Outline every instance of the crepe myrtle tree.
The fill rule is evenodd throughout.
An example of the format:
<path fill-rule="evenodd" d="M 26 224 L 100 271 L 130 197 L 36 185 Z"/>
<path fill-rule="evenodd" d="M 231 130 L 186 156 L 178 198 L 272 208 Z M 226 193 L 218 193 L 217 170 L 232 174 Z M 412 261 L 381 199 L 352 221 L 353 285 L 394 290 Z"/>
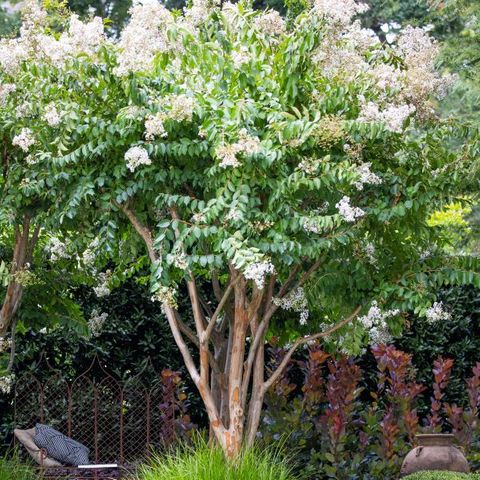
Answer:
<path fill-rule="evenodd" d="M 318 1 L 287 26 L 277 11 L 254 12 L 248 2 L 215 4 L 205 0 L 197 0 L 181 14 L 170 12 L 154 0 L 132 6 L 131 19 L 117 40 L 106 39 L 100 18 L 81 20 L 74 15 L 48 29 L 48 16 L 35 2 L 27 1 L 21 37 L 1 42 L 2 83 L 16 88 L 2 96 L 1 119 L 7 145 L 24 165 L 24 180 L 39 198 L 55 198 L 55 218 L 59 223 L 78 218 L 98 231 L 119 269 L 104 273 L 99 291 L 149 263 L 152 297 L 160 303 L 187 368 L 206 406 L 212 434 L 230 458 L 256 438 L 265 392 L 277 381 L 295 350 L 306 343 L 328 338 L 343 348 L 388 341 L 389 330 L 397 334 L 404 321 L 401 313 L 410 308 L 425 314 L 435 299 L 434 288 L 443 283 L 479 283 L 474 260 L 442 255 L 441 234 L 426 224 L 431 212 L 460 192 L 459 178 L 472 166 L 472 149 L 460 141 L 461 130 L 451 121 L 441 122 L 435 115 L 435 98 L 445 93 L 452 78 L 441 76 L 433 69 L 437 46 L 422 29 L 407 28 L 394 46 L 387 46 L 353 19 L 367 7 L 352 0 Z M 266 373 L 264 347 L 271 330 L 288 332 L 290 349 L 276 370 Z M 189 327 L 176 305 L 181 286 L 187 290 L 195 325 Z M 27 98 L 35 98 L 35 111 L 27 118 L 17 113 Z M 443 321 L 449 314 L 437 303 L 435 320 Z M 209 284 L 217 301 L 201 296 Z M 296 314 L 296 325 L 283 313 L 286 309 Z"/>

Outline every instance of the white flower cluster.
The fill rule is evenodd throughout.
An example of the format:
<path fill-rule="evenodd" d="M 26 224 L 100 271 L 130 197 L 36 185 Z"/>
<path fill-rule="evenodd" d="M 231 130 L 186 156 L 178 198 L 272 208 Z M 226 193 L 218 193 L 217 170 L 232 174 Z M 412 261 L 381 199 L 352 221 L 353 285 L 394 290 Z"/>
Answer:
<path fill-rule="evenodd" d="M 173 288 L 167 287 L 162 285 L 154 294 L 151 298 L 152 302 L 159 302 L 167 306 L 174 308 L 178 307 L 176 299 L 177 291 Z"/>
<path fill-rule="evenodd" d="M 101 313 L 96 309 L 93 309 L 89 318 L 88 325 L 90 336 L 95 337 L 99 336 L 108 317 L 108 313 L 105 312 Z"/>
<path fill-rule="evenodd" d="M 431 38 L 424 29 L 407 26 L 399 36 L 397 44 L 397 49 L 407 68 L 404 73 L 404 90 L 402 94 L 406 101 L 413 103 L 417 108 L 419 114 L 423 116 L 430 114 L 431 107 L 429 105 L 428 99 L 432 93 L 439 97 L 444 96 L 448 89 L 455 80 L 455 76 L 451 75 L 440 76 L 435 68 L 435 60 L 439 53 L 439 46 L 435 40 Z"/>
<path fill-rule="evenodd" d="M 78 15 L 73 14 L 70 19 L 70 23 L 68 32 L 68 36 L 64 37 L 64 42 L 70 45 L 72 52 L 92 55 L 97 52 L 98 48 L 102 45 L 105 40 L 105 35 L 103 21 L 101 17 L 95 17 L 90 21 L 85 23 L 79 20 Z"/>
<path fill-rule="evenodd" d="M 178 253 L 173 254 L 171 259 L 171 263 L 177 268 L 184 271 L 188 269 L 189 264 L 188 263 L 188 259 L 185 253 L 181 252 L 176 252 Z"/>
<path fill-rule="evenodd" d="M 51 126 L 58 126 L 60 123 L 62 119 L 62 114 L 58 112 L 57 108 L 56 107 L 53 103 L 51 103 L 46 106 L 44 115 L 44 119 L 50 127 Z"/>
<path fill-rule="evenodd" d="M 355 222 L 359 218 L 364 217 L 365 213 L 361 208 L 357 207 L 352 207 L 350 204 L 350 197 L 344 196 L 335 206 L 338 210 L 340 215 L 348 222 Z"/>
<path fill-rule="evenodd" d="M 184 121 L 192 121 L 195 105 L 195 99 L 185 94 L 179 94 L 177 95 L 172 95 L 162 98 L 159 106 L 165 110 L 152 115 L 148 116 L 145 122 L 145 137 L 147 141 L 151 141 L 158 137 L 164 138 L 168 136 L 164 124 L 165 120 L 171 120 L 179 122 Z"/>
<path fill-rule="evenodd" d="M 228 221 L 232 221 L 234 222 L 239 220 L 243 218 L 243 214 L 241 211 L 234 207 L 232 207 L 228 212 L 225 217 L 226 220 Z"/>
<path fill-rule="evenodd" d="M 320 226 L 318 221 L 314 218 L 304 218 L 302 222 L 302 226 L 305 231 L 311 233 L 318 234 L 322 232 L 322 228 Z"/>
<path fill-rule="evenodd" d="M 354 0 L 314 0 L 314 10 L 333 24 L 337 23 L 341 25 L 348 25 L 354 16 L 365 12 L 369 9 L 368 5 L 363 3 L 359 3 Z"/>
<path fill-rule="evenodd" d="M 247 129 L 242 129 L 239 133 L 239 140 L 235 143 L 221 146 L 216 149 L 216 156 L 221 159 L 220 167 L 224 168 L 231 167 L 237 167 L 241 164 L 236 155 L 241 153 L 247 156 L 253 155 L 259 153 L 261 150 L 261 144 L 259 139 L 248 134 Z"/>
<path fill-rule="evenodd" d="M 364 252 L 366 257 L 371 264 L 376 264 L 377 260 L 376 255 L 376 249 L 374 244 L 370 242 L 364 246 Z"/>
<path fill-rule="evenodd" d="M 403 129 L 403 125 L 405 121 L 410 115 L 414 113 L 416 109 L 415 106 L 407 104 L 398 106 L 392 105 L 387 106 L 384 110 L 380 110 L 379 106 L 373 102 L 362 103 L 361 110 L 357 120 L 360 122 L 379 122 L 384 123 L 386 128 L 391 131 L 397 133 L 401 133 Z"/>
<path fill-rule="evenodd" d="M 145 139 L 148 141 L 153 141 L 157 137 L 165 138 L 167 135 L 164 124 L 164 117 L 163 113 L 157 113 L 154 115 L 149 115 L 145 121 Z"/>
<path fill-rule="evenodd" d="M 187 25 L 194 28 L 199 26 L 203 24 L 209 16 L 210 12 L 214 5 L 214 1 L 213 3 L 212 0 L 193 0 L 190 8 L 184 8 L 184 19 Z"/>
<path fill-rule="evenodd" d="M 136 168 L 140 165 L 151 165 L 151 160 L 146 149 L 142 147 L 138 146 L 134 146 L 129 149 L 125 154 L 125 159 L 127 163 L 127 168 L 132 172 L 134 172 Z"/>
<path fill-rule="evenodd" d="M 93 265 L 95 261 L 96 257 L 96 250 L 99 246 L 100 242 L 98 238 L 95 238 L 88 246 L 85 250 L 82 255 L 82 261 L 84 265 Z"/>
<path fill-rule="evenodd" d="M 192 121 L 195 106 L 195 102 L 194 98 L 189 96 L 185 94 L 179 94 L 175 95 L 171 95 L 166 97 L 162 100 L 162 104 L 171 108 L 166 114 L 166 118 L 179 122 L 184 121 Z"/>
<path fill-rule="evenodd" d="M 301 286 L 291 292 L 286 296 L 282 298 L 274 297 L 272 301 L 276 305 L 285 310 L 294 311 L 300 313 L 300 319 L 299 321 L 300 325 L 306 325 L 309 317 L 308 303 L 305 294 L 304 290 Z"/>
<path fill-rule="evenodd" d="M 4 104 L 9 94 L 15 91 L 16 89 L 16 85 L 7 83 L 8 84 L 4 84 L 0 85 L 0 104 Z"/>
<path fill-rule="evenodd" d="M 108 285 L 112 277 L 112 273 L 109 269 L 105 272 L 100 272 L 98 275 L 98 282 L 97 286 L 93 288 L 94 291 L 97 297 L 101 298 L 110 295 L 111 291 Z"/>
<path fill-rule="evenodd" d="M 371 344 L 387 343 L 391 340 L 386 319 L 397 315 L 400 313 L 398 309 L 393 309 L 386 311 L 382 311 L 379 307 L 377 302 L 373 301 L 367 315 L 359 317 L 358 320 L 368 332 L 370 337 Z"/>
<path fill-rule="evenodd" d="M 247 280 L 253 280 L 257 286 L 260 290 L 264 288 L 265 280 L 266 276 L 275 272 L 274 265 L 268 261 L 258 262 L 252 263 L 246 267 L 244 271 L 244 275 Z"/>
<path fill-rule="evenodd" d="M 368 71 L 370 75 L 371 75 L 375 82 L 377 89 L 384 95 L 386 94 L 386 90 L 401 89 L 404 79 L 404 73 L 397 67 L 391 65 L 389 64 L 381 63 L 376 65 Z"/>
<path fill-rule="evenodd" d="M 319 64 L 322 75 L 329 79 L 338 78 L 348 81 L 354 80 L 357 75 L 368 70 L 368 65 L 362 56 L 356 50 L 355 46 L 351 45 L 343 45 L 338 42 L 328 41 L 322 44 L 317 50 L 313 58 L 314 62 Z"/>
<path fill-rule="evenodd" d="M 378 185 L 382 183 L 382 179 L 370 170 L 371 162 L 367 162 L 357 166 L 356 172 L 360 178 L 354 183 L 355 187 L 359 190 L 363 190 L 365 184 L 371 184 Z"/>
<path fill-rule="evenodd" d="M 67 247 L 66 244 L 56 237 L 52 237 L 49 241 L 46 248 L 50 255 L 50 261 L 57 261 L 61 259 L 65 259 L 70 258 L 70 256 L 67 251 Z"/>
<path fill-rule="evenodd" d="M 11 338 L 4 337 L 0 337 L 0 354 L 10 350 L 12 343 L 12 342 Z"/>
<path fill-rule="evenodd" d="M 124 76 L 131 72 L 148 71 L 152 66 L 153 60 L 156 54 L 170 50 L 173 46 L 168 39 L 168 31 L 170 26 L 174 24 L 174 19 L 171 13 L 159 2 L 154 0 L 139 4 L 134 5 L 130 10 L 131 18 L 129 23 L 122 32 L 119 44 L 120 52 L 118 59 L 119 64 L 115 71 L 117 75 Z"/>
<path fill-rule="evenodd" d="M 6 375 L 8 376 L 4 376 L 0 377 L 0 391 L 5 394 L 9 394 L 10 393 L 14 383 L 15 379 L 16 378 L 12 375 Z"/>
<path fill-rule="evenodd" d="M 22 13 L 22 27 L 18 38 L 0 40 L 0 65 L 7 73 L 14 74 L 23 62 L 29 58 L 35 58 L 47 60 L 57 67 L 62 67 L 67 59 L 81 54 L 94 55 L 105 41 L 103 22 L 99 16 L 86 23 L 79 20 L 78 15 L 74 14 L 70 17 L 69 29 L 61 34 L 58 39 L 53 35 L 44 33 L 46 25 L 47 12 L 40 7 L 38 0 L 28 0 L 24 2 Z"/>
<path fill-rule="evenodd" d="M 433 323 L 442 320 L 449 320 L 451 317 L 451 313 L 445 310 L 443 302 L 434 302 L 432 306 L 426 310 L 426 317 L 429 322 Z"/>
<path fill-rule="evenodd" d="M 240 69 L 243 65 L 248 63 L 251 61 L 252 57 L 248 49 L 244 46 L 240 46 L 239 50 L 234 50 L 231 55 L 233 64 L 234 65 L 236 69 Z"/>
<path fill-rule="evenodd" d="M 279 13 L 275 10 L 271 10 L 267 12 L 263 12 L 255 18 L 255 24 L 256 28 L 266 35 L 269 36 L 274 36 L 283 34 L 285 31 L 285 23 L 283 19 Z"/>
<path fill-rule="evenodd" d="M 28 128 L 22 128 L 21 133 L 13 137 L 12 141 L 12 145 L 17 146 L 23 150 L 24 152 L 28 152 L 29 148 L 36 143 L 32 130 Z"/>

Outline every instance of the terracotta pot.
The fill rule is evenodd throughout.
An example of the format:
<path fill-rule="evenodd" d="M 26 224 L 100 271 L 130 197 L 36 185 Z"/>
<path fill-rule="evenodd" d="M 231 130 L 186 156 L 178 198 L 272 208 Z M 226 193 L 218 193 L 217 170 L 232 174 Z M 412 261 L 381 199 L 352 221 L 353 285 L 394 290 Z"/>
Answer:
<path fill-rule="evenodd" d="M 448 434 L 420 434 L 415 436 L 419 445 L 410 451 L 404 459 L 401 469 L 401 477 L 418 471 L 433 470 L 453 471 L 456 472 L 468 473 L 470 470 L 468 463 L 462 451 L 453 444 L 454 440 L 454 435 Z"/>

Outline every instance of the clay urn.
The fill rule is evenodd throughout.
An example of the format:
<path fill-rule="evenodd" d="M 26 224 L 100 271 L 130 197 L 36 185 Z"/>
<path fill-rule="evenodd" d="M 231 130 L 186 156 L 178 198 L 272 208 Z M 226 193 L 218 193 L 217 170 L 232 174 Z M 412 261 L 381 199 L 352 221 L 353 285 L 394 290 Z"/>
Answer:
<path fill-rule="evenodd" d="M 402 477 L 420 471 L 432 470 L 441 471 L 448 471 L 468 473 L 470 470 L 467 460 L 461 450 L 454 445 L 454 435 L 450 434 L 418 434 L 416 437 L 418 445 L 408 453 L 403 462 L 400 475 Z"/>

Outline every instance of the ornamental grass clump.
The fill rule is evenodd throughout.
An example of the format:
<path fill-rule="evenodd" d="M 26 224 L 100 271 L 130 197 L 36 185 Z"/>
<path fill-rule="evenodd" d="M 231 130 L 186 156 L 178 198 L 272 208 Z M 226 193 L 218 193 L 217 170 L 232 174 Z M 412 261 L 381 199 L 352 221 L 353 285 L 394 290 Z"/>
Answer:
<path fill-rule="evenodd" d="M 235 461 L 228 460 L 220 447 L 207 445 L 204 441 L 197 441 L 194 446 L 183 446 L 167 454 L 155 456 L 149 464 L 142 467 L 134 480 L 260 480 L 296 480 L 288 461 L 278 449 L 253 447 L 242 451 Z"/>
<path fill-rule="evenodd" d="M 8 456 L 8 454 L 3 457 L 0 457 L 0 480 L 34 480 L 36 477 L 35 473 L 32 467 L 22 463 L 16 454 L 12 456 Z"/>

